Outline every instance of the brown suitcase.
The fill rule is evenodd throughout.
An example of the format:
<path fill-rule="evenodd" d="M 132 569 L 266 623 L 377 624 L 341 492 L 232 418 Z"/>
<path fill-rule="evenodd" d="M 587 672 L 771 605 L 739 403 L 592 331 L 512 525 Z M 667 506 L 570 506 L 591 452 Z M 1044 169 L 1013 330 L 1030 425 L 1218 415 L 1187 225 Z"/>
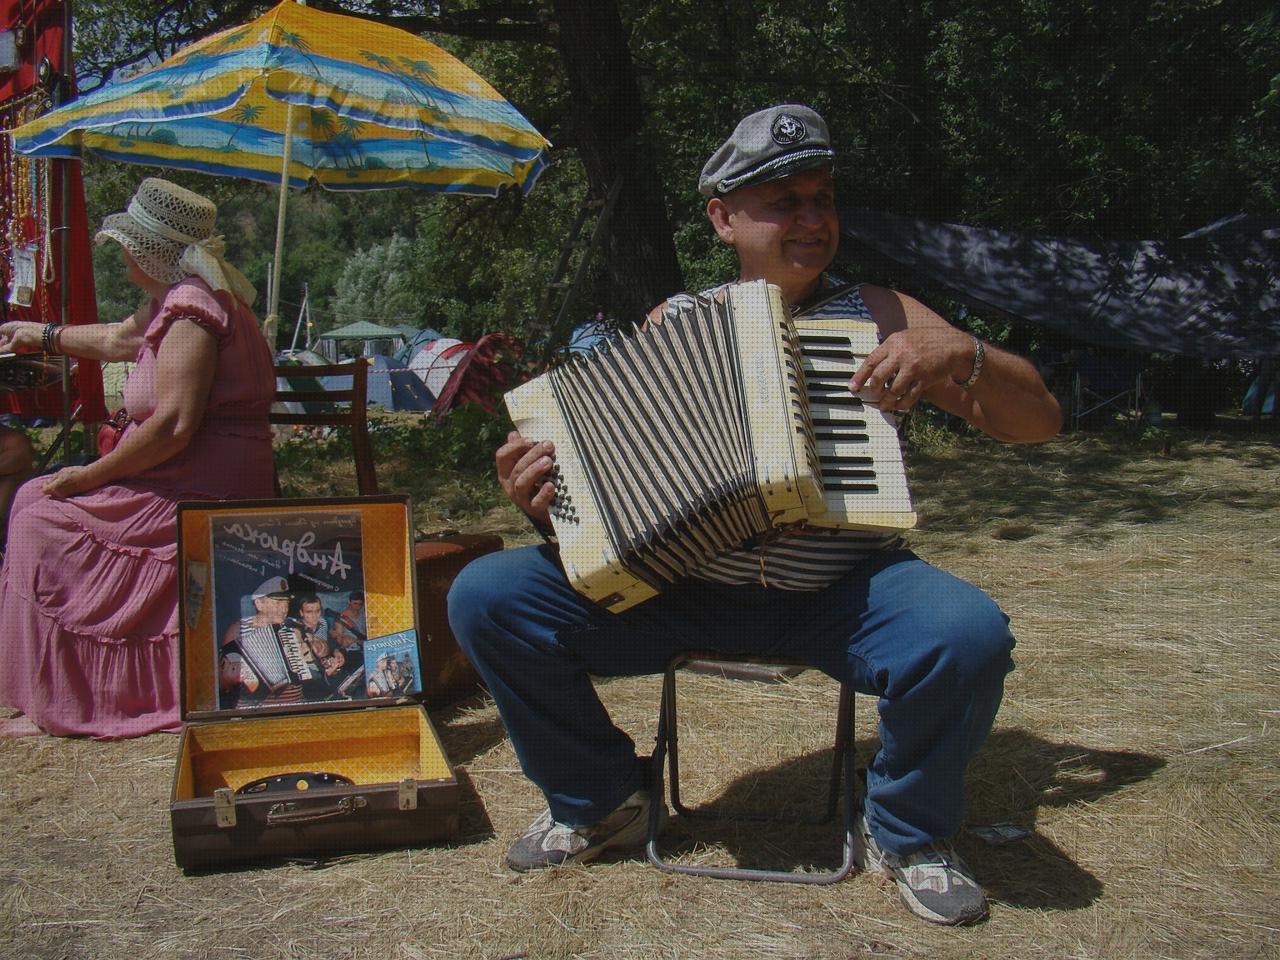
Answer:
<path fill-rule="evenodd" d="M 425 641 L 424 674 L 426 681 L 423 702 L 429 710 L 444 707 L 481 691 L 482 683 L 474 668 L 459 647 L 448 623 L 446 597 L 451 584 L 463 567 L 478 557 L 503 549 L 503 541 L 499 536 L 487 534 L 462 534 L 455 531 L 447 531 L 421 539 L 413 545 L 418 599 L 417 618 L 419 637 Z"/>
<path fill-rule="evenodd" d="M 376 497 L 180 504 L 178 509 L 179 605 L 182 675 L 180 686 L 184 721 L 170 803 L 175 859 L 180 868 L 191 869 L 276 857 L 321 858 L 343 852 L 447 840 L 457 835 L 460 787 L 418 694 L 378 696 L 373 682 L 352 700 L 227 707 L 216 678 L 227 647 L 214 614 L 219 577 L 238 575 L 230 558 L 211 545 L 212 518 L 223 510 L 222 525 L 243 516 L 263 527 L 314 511 L 313 526 L 338 525 L 334 518 L 357 516 L 365 610 L 365 666 L 375 658 L 368 652 L 387 640 L 415 649 L 422 664 L 423 638 L 417 630 L 417 577 L 408 497 Z M 302 540 L 289 547 L 291 564 L 302 556 Z M 405 688 L 430 687 L 424 669 L 417 671 L 422 680 Z"/>

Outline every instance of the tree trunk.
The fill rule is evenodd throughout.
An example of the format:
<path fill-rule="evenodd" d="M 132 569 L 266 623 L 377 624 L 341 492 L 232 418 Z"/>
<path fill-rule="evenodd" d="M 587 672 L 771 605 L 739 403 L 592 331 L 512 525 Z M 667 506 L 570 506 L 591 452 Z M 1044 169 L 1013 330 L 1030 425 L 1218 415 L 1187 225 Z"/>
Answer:
<path fill-rule="evenodd" d="M 552 0 L 559 28 L 558 45 L 571 93 L 571 137 L 580 154 L 593 198 L 604 198 L 617 178 L 625 178 L 610 221 L 607 267 L 615 292 L 615 308 L 621 321 L 639 321 L 647 309 L 683 288 L 683 277 L 676 255 L 662 184 L 643 138 L 643 105 L 625 32 L 615 0 Z"/>

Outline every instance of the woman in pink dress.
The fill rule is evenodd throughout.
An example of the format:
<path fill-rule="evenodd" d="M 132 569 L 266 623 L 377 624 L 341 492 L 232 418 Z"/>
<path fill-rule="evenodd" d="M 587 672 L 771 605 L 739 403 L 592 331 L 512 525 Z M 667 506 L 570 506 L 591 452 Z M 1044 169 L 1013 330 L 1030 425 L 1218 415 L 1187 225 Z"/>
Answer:
<path fill-rule="evenodd" d="M 112 450 L 96 461 L 28 481 L 14 499 L 0 583 L 0 702 L 21 712 L 0 722 L 0 736 L 41 733 L 120 739 L 179 728 L 175 503 L 184 500 L 264 497 L 272 494 L 271 432 L 266 419 L 274 392 L 273 358 L 250 308 L 255 292 L 242 275 L 222 259 L 222 238 L 213 236 L 217 207 L 205 198 L 165 180 L 144 179 L 126 212 L 107 217 L 96 240 L 115 239 L 123 248 L 130 281 L 150 295 L 150 303 L 121 323 L 62 327 L 20 321 L 0 325 L 0 350 L 37 349 L 91 359 L 137 361 L 123 392 L 130 421 Z"/>

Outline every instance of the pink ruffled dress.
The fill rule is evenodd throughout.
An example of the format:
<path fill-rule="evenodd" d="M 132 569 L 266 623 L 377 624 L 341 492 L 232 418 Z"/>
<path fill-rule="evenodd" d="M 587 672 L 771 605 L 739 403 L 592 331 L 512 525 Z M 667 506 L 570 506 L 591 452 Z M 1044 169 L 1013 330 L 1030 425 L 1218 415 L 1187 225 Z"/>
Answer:
<path fill-rule="evenodd" d="M 157 350 L 175 318 L 191 318 L 216 336 L 219 362 L 201 426 L 191 443 L 174 457 L 133 477 L 61 500 L 43 495 L 41 477 L 20 488 L 11 511 L 7 548 L 0 577 L 0 703 L 18 708 L 48 733 L 113 739 L 179 729 L 175 503 L 182 500 L 264 498 L 273 495 L 271 436 L 267 418 L 275 387 L 272 356 L 250 309 L 214 293 L 194 276 L 172 287 L 162 302 L 152 302 L 152 317 L 123 396 L 135 428 L 156 410 Z"/>

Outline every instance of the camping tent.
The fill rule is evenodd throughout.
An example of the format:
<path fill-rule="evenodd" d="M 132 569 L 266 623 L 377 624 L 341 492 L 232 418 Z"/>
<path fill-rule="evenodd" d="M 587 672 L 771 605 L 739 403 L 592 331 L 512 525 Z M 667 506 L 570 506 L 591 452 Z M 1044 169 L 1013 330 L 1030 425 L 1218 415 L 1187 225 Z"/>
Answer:
<path fill-rule="evenodd" d="M 367 387 L 368 404 L 377 404 L 390 411 L 429 411 L 434 404 L 435 397 L 412 371 L 390 358 L 383 356 L 373 356 L 368 374 Z M 350 388 L 350 376 L 321 377 L 321 382 L 326 390 L 346 390 Z"/>
<path fill-rule="evenodd" d="M 332 350 L 338 341 L 362 341 L 361 356 L 371 356 L 395 352 L 403 342 L 403 335 L 400 330 L 364 321 L 357 321 L 342 327 L 328 331 L 316 337 L 314 341 Z"/>
<path fill-rule="evenodd" d="M 588 354 L 595 348 L 603 346 L 617 334 L 616 325 L 610 321 L 602 319 L 592 319 L 575 327 L 568 343 L 563 350 L 573 354 Z"/>
<path fill-rule="evenodd" d="M 412 358 L 422 349 L 445 335 L 433 328 L 427 327 L 414 333 L 405 339 L 405 345 L 396 355 L 396 359 L 405 364 L 409 363 Z"/>
<path fill-rule="evenodd" d="M 941 286 L 975 309 L 988 309 L 1056 329 L 1080 340 L 1103 346 L 1213 358 L 1274 356 L 1280 343 L 1280 217 L 1230 218 L 1176 240 L 1111 242 L 1080 240 L 930 221 L 861 208 L 841 211 L 841 238 L 854 243 L 843 252 L 862 253 L 911 269 L 918 276 Z"/>
<path fill-rule="evenodd" d="M 296 374 L 291 371 L 289 376 L 276 376 L 276 387 L 278 391 L 319 391 L 327 389 L 320 380 L 306 373 L 307 366 L 299 364 Z M 295 414 L 324 412 L 332 408 L 332 404 L 325 401 L 286 401 L 276 400 L 273 404 L 273 409 Z"/>
<path fill-rule="evenodd" d="M 277 365 L 291 363 L 298 365 L 327 365 L 330 361 L 316 352 L 305 348 L 299 349 L 282 350 L 277 353 L 275 361 Z"/>
<path fill-rule="evenodd" d="M 417 351 L 407 365 L 422 381 L 434 396 L 438 397 L 452 374 L 466 356 L 473 345 L 455 339 L 442 337 L 433 341 Z"/>

